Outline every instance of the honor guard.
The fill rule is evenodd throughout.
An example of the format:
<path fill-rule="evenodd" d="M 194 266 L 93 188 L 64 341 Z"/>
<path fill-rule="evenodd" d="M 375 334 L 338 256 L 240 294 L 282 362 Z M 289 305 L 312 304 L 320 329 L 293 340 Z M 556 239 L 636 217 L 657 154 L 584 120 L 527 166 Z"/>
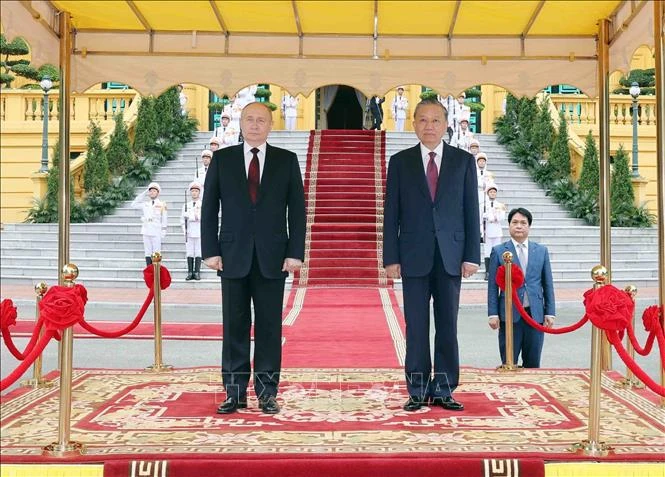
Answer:
<path fill-rule="evenodd" d="M 201 200 L 200 196 L 203 188 L 200 182 L 195 180 L 189 184 L 188 189 L 191 199 L 184 204 L 181 212 L 180 223 L 185 239 L 188 274 L 185 280 L 200 280 L 201 258 Z"/>
<path fill-rule="evenodd" d="M 220 149 L 222 145 L 222 143 L 221 139 L 216 136 L 214 136 L 210 139 L 209 144 L 209 150 L 212 152 L 216 151 Z"/>
<path fill-rule="evenodd" d="M 469 146 L 469 152 L 473 155 L 475 159 L 480 151 L 480 144 L 478 140 L 474 138 L 470 141 Z"/>
<path fill-rule="evenodd" d="M 399 132 L 404 132 L 404 127 L 405 121 L 407 117 L 408 105 L 408 101 L 404 94 L 404 88 L 398 86 L 397 90 L 397 94 L 393 100 L 391 108 L 392 113 L 392 117 L 395 122 L 395 130 Z"/>
<path fill-rule="evenodd" d="M 485 153 L 479 152 L 476 157 L 476 164 L 479 210 L 481 235 L 481 239 L 484 243 L 485 237 L 485 228 L 484 226 L 485 222 L 483 216 L 487 208 L 487 199 L 486 190 L 487 184 L 495 182 L 492 173 L 487 170 L 487 157 Z"/>
<path fill-rule="evenodd" d="M 453 136 L 452 145 L 468 152 L 469 150 L 470 143 L 473 139 L 473 133 L 468 129 L 469 123 L 469 117 L 465 116 L 460 120 L 459 125 L 457 130 Z"/>
<path fill-rule="evenodd" d="M 201 161 L 202 165 L 198 168 L 195 179 L 202 184 L 205 184 L 205 180 L 207 172 L 213 156 L 213 151 L 205 149 L 201 153 Z"/>
<path fill-rule="evenodd" d="M 501 243 L 502 231 L 502 226 L 506 216 L 507 210 L 505 205 L 497 200 L 498 187 L 493 182 L 489 182 L 486 187 L 487 205 L 483 218 L 485 222 L 484 264 L 485 268 L 485 280 L 488 280 L 488 271 L 491 252 L 493 247 Z"/>
<path fill-rule="evenodd" d="M 145 257 L 147 266 L 152 263 L 151 255 L 155 252 L 161 252 L 161 243 L 167 232 L 167 208 L 165 203 L 158 198 L 161 191 L 159 184 L 155 182 L 151 182 L 145 191 L 141 192 L 134 200 L 131 205 L 132 208 L 142 210 L 141 223 L 142 221 L 141 233 L 143 237 Z"/>
<path fill-rule="evenodd" d="M 285 122 L 285 130 L 292 131 L 296 129 L 297 113 L 298 100 L 294 97 L 289 94 L 284 94 L 282 101 L 282 109 L 283 115 Z"/>
<path fill-rule="evenodd" d="M 231 117 L 229 113 L 224 112 L 221 116 L 221 122 L 220 126 L 216 127 L 214 131 L 214 136 L 222 140 L 224 138 L 226 131 L 230 128 L 229 124 L 230 124 Z"/>

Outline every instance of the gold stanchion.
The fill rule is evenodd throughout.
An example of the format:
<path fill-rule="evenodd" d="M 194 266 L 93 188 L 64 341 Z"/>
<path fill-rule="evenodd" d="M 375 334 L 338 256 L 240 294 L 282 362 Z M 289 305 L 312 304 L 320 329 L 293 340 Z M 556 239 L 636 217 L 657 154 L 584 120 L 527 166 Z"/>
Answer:
<path fill-rule="evenodd" d="M 601 371 L 601 346 L 602 330 L 594 325 L 592 331 L 590 380 L 589 397 L 589 408 L 588 439 L 574 444 L 571 450 L 578 454 L 594 456 L 606 456 L 613 451 L 612 448 L 599 440 L 600 426 Z M 594 291 L 605 285 L 607 280 L 607 269 L 601 265 L 596 265 L 591 272 L 591 276 L 594 283 Z"/>
<path fill-rule="evenodd" d="M 505 275 L 505 363 L 496 369 L 503 372 L 516 371 L 520 369 L 514 362 L 513 324 L 512 281 L 512 261 L 513 257 L 511 252 L 505 251 L 502 256 L 504 261 Z"/>
<path fill-rule="evenodd" d="M 58 442 L 55 442 L 43 448 L 42 455 L 54 457 L 71 457 L 83 454 L 85 450 L 85 446 L 80 442 L 70 441 L 72 378 L 73 344 L 73 325 L 62 331 L 62 350 L 60 368 L 60 385 Z M 62 270 L 62 276 L 65 287 L 73 287 L 79 272 L 77 266 L 73 264 L 66 264 Z"/>
<path fill-rule="evenodd" d="M 33 365 L 33 378 L 25 380 L 20 383 L 24 386 L 28 386 L 36 389 L 38 388 L 53 387 L 53 382 L 43 379 L 42 372 L 42 354 L 35 361 Z M 36 299 L 36 324 L 39 320 L 40 312 L 39 307 L 39 303 L 48 290 L 48 285 L 44 282 L 40 282 L 35 285 Z M 44 332 L 42 327 L 39 333 L 39 339 L 43 336 Z"/>
<path fill-rule="evenodd" d="M 162 256 L 160 252 L 154 252 L 151 257 L 154 270 L 154 299 L 153 303 L 154 321 L 154 364 L 146 368 L 147 371 L 156 372 L 161 372 L 174 370 L 172 366 L 163 364 L 162 359 L 162 340 L 161 317 L 161 292 L 160 273 Z"/>
<path fill-rule="evenodd" d="M 640 389 L 645 387 L 644 384 L 635 378 L 634 374 L 629 367 L 626 367 L 626 377 L 616 384 L 617 386 L 627 388 L 635 388 Z M 635 351 L 627 332 L 626 334 L 626 346 L 629 356 L 634 359 L 635 355 Z M 624 289 L 634 302 L 635 304 L 635 298 L 637 294 L 637 288 L 633 285 L 628 285 Z M 635 311 L 633 311 L 632 321 L 633 329 L 635 328 Z"/>

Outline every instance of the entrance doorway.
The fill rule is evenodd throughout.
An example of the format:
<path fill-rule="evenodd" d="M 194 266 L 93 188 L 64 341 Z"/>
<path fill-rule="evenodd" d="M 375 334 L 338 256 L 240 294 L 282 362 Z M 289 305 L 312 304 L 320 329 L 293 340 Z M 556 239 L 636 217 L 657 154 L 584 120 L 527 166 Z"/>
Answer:
<path fill-rule="evenodd" d="M 366 96 L 352 87 L 344 85 L 332 85 L 320 88 L 317 92 L 317 98 L 320 114 L 318 118 L 317 125 L 317 129 L 363 129 L 363 117 L 366 100 Z"/>

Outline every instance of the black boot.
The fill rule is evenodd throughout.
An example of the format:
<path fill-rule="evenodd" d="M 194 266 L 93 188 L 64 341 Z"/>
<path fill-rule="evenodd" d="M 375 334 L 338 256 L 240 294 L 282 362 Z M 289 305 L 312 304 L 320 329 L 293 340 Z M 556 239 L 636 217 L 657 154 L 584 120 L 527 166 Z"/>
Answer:
<path fill-rule="evenodd" d="M 150 265 L 152 264 L 152 260 L 150 256 L 146 256 L 145 258 L 146 262 L 146 265 Z"/>
<path fill-rule="evenodd" d="M 485 258 L 484 261 L 485 273 L 484 280 L 487 281 L 488 281 L 489 275 L 489 258 Z"/>
<path fill-rule="evenodd" d="M 195 266 L 194 270 L 193 279 L 197 281 L 201 279 L 200 277 L 201 261 L 201 257 L 196 257 L 195 260 Z"/>
<path fill-rule="evenodd" d="M 187 261 L 188 271 L 187 275 L 185 279 L 187 281 L 194 279 L 194 275 L 193 268 L 194 258 L 192 257 L 187 257 Z"/>

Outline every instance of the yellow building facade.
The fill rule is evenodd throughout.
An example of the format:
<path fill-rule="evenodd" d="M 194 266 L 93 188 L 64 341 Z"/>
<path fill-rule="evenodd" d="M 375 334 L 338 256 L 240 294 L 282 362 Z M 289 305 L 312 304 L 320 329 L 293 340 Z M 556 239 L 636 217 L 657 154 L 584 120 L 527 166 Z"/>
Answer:
<path fill-rule="evenodd" d="M 43 93 L 39 90 L 1 89 L 0 94 L 0 221 L 4 223 L 23 221 L 35 198 L 41 198 L 45 191 L 45 174 L 39 173 L 42 144 L 42 128 L 44 113 L 42 103 Z M 85 159 L 84 153 L 88 127 L 90 120 L 98 122 L 107 136 L 113 128 L 113 115 L 122 109 L 127 124 L 131 127 L 135 118 L 138 100 L 135 90 L 102 90 L 100 84 L 85 92 L 73 95 L 70 145 L 74 156 L 82 154 L 72 162 L 76 190 L 80 193 L 80 179 Z M 654 97 L 642 96 L 640 100 L 642 114 L 639 128 L 639 177 L 634 180 L 637 204 L 646 202 L 651 211 L 656 212 L 656 151 L 655 104 Z M 579 176 L 583 151 L 584 138 L 589 130 L 598 141 L 597 104 L 582 94 L 550 95 L 553 106 L 567 111 L 574 174 Z M 331 92 L 324 87 L 298 97 L 296 129 L 301 130 L 335 127 L 330 110 L 326 110 L 325 98 Z M 622 144 L 629 155 L 632 147 L 632 129 L 630 111 L 631 98 L 626 95 L 611 95 L 611 149 L 612 153 Z M 481 87 L 481 100 L 485 108 L 479 115 L 480 133 L 493 133 L 494 120 L 502 115 L 507 91 L 499 86 L 484 83 Z M 210 111 L 211 91 L 203 85 L 185 84 L 183 90 L 187 98 L 186 108 L 190 116 L 198 120 L 200 130 L 213 130 Z M 335 104 L 342 96 L 342 92 L 355 91 L 350 87 L 340 86 L 330 107 L 352 108 L 361 128 L 367 91 L 346 96 L 345 103 Z M 50 107 L 48 113 L 49 161 L 58 135 L 58 123 L 57 92 L 50 94 Z M 401 85 L 410 104 L 404 131 L 413 131 L 411 120 L 414 106 L 419 102 L 424 85 Z M 287 92 L 278 85 L 270 84 L 269 88 L 272 94 L 270 101 L 279 106 L 273 113 L 274 130 L 284 129 L 285 122 L 279 107 L 283 95 Z M 654 63 L 652 50 L 643 46 L 635 52 L 632 68 L 652 68 Z M 398 85 L 385 93 L 383 128 L 389 131 L 396 129 L 390 109 Z M 611 75 L 611 89 L 617 88 L 621 73 L 617 72 Z"/>

